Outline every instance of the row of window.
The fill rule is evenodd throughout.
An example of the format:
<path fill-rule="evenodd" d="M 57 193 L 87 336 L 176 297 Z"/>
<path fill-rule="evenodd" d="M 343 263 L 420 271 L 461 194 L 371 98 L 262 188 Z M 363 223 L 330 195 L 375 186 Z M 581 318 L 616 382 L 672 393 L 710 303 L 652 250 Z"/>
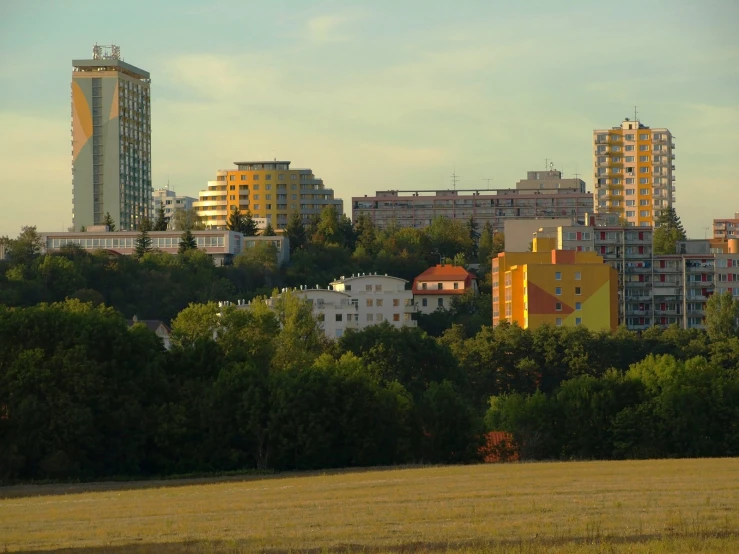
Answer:
<path fill-rule="evenodd" d="M 76 245 L 85 249 L 135 248 L 136 237 L 122 237 L 120 238 L 51 238 L 47 239 L 47 248 L 57 249 L 69 245 Z M 225 240 L 224 236 L 200 236 L 195 237 L 198 248 L 209 247 L 221 247 L 225 246 Z M 178 248 L 180 241 L 180 237 L 151 237 L 152 248 Z"/>

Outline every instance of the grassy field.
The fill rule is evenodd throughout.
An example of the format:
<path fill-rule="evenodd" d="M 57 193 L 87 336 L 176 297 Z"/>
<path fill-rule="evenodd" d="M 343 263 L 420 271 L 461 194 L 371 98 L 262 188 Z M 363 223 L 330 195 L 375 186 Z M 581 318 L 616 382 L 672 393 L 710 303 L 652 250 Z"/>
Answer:
<path fill-rule="evenodd" d="M 57 549 L 61 552 L 107 553 L 242 552 L 348 552 L 559 552 L 739 552 L 739 459 L 611 462 L 512 464 L 332 472 L 214 480 L 0 488 L 0 552 L 31 552 Z"/>

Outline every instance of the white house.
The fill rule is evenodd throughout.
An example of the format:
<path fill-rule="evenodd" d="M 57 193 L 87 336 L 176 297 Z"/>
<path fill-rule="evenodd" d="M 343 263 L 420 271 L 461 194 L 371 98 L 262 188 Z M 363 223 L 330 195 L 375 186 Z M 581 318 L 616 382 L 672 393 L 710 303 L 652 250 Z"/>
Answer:
<path fill-rule="evenodd" d="M 449 265 L 437 265 L 426 270 L 414 279 L 413 288 L 414 301 L 421 313 L 429 314 L 439 309 L 449 310 L 453 298 L 471 291 L 475 294 L 479 293 L 476 278 L 462 267 Z"/>

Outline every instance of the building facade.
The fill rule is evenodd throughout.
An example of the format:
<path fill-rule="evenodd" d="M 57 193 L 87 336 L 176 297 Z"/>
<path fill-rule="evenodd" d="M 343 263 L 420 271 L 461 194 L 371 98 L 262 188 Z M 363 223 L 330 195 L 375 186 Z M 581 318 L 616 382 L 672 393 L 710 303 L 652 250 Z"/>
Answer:
<path fill-rule="evenodd" d="M 348 330 L 361 330 L 371 326 L 386 322 L 397 328 L 418 326 L 412 316 L 417 311 L 413 301 L 413 294 L 411 290 L 406 290 L 407 281 L 392 276 L 372 274 L 360 274 L 349 277 L 342 277 L 334 281 L 325 290 L 319 287 L 311 288 L 305 286 L 291 290 L 292 293 L 306 299 L 311 303 L 314 316 L 318 321 L 327 338 L 332 339 L 340 338 Z M 274 299 L 268 299 L 266 303 L 272 307 Z M 239 305 L 245 310 L 249 304 L 244 303 Z"/>
<path fill-rule="evenodd" d="M 463 267 L 447 265 L 437 265 L 426 270 L 415 278 L 412 287 L 414 302 L 420 313 L 429 314 L 439 309 L 447 310 L 451 308 L 452 299 L 470 292 L 474 294 L 479 294 L 476 278 Z"/>
<path fill-rule="evenodd" d="M 92 59 L 74 60 L 71 90 L 72 138 L 73 225 L 75 230 L 102 223 L 108 211 L 121 230 L 136 230 L 143 219 L 151 217 L 152 196 L 151 175 L 151 138 L 150 77 L 149 73 L 122 60 L 119 47 L 94 45 Z"/>
<path fill-rule="evenodd" d="M 182 195 L 178 195 L 175 191 L 168 188 L 161 188 L 153 191 L 153 219 L 156 219 L 158 210 L 160 206 L 164 207 L 165 220 L 168 225 L 168 229 L 174 228 L 171 224 L 174 213 L 178 210 L 188 210 L 192 208 L 196 199 L 192 197 Z"/>
<path fill-rule="evenodd" d="M 720 239 L 739 238 L 739 212 L 735 213 L 733 218 L 725 219 L 713 219 L 713 235 L 714 239 Z"/>
<path fill-rule="evenodd" d="M 640 122 L 627 119 L 618 127 L 593 131 L 593 149 L 595 194 L 595 207 L 597 212 L 618 213 L 630 226 L 653 227 L 662 211 L 672 207 L 675 200 L 675 169 L 674 138 L 667 128 L 651 129 Z"/>
<path fill-rule="evenodd" d="M 275 246 L 278 263 L 283 264 L 289 262 L 289 239 L 285 236 L 271 236 L 267 237 L 257 236 L 244 237 L 241 233 L 221 230 L 207 230 L 205 231 L 192 231 L 198 249 L 202 250 L 212 257 L 215 263 L 220 265 L 230 263 L 235 256 L 261 243 L 267 243 Z M 133 255 L 139 233 L 133 231 L 113 232 L 100 231 L 102 232 L 48 232 L 40 233 L 44 246 L 44 252 L 57 251 L 65 246 L 73 246 L 92 251 L 106 251 L 121 255 Z M 151 248 L 175 255 L 178 251 L 182 235 L 181 231 L 150 231 L 149 235 L 152 241 Z"/>
<path fill-rule="evenodd" d="M 192 204 L 207 228 L 222 229 L 226 227 L 229 213 L 237 207 L 244 213 L 250 211 L 255 219 L 271 224 L 275 230 L 285 230 L 292 215 L 297 212 L 306 224 L 314 215 L 319 214 L 325 206 L 334 205 L 339 214 L 343 214 L 343 200 L 335 198 L 333 189 L 326 188 L 322 180 L 314 175 L 311 169 L 290 169 L 290 161 L 257 161 L 235 162 L 236 169 L 216 171 L 216 180 L 208 182 L 208 188 L 200 192 L 198 200 Z"/>
<path fill-rule="evenodd" d="M 547 219 L 566 218 L 581 221 L 587 212 L 593 212 L 593 194 L 586 191 L 584 181 L 577 179 L 563 179 L 560 170 L 529 171 L 526 179 L 519 181 L 514 189 L 472 190 L 395 190 L 377 191 L 374 196 L 352 197 L 352 218 L 355 222 L 360 215 L 367 214 L 377 227 L 382 229 L 393 223 L 401 227 L 426 228 L 436 216 L 466 221 L 473 217 L 481 227 L 489 221 L 496 232 L 503 232 L 505 221 L 517 219 Z"/>
<path fill-rule="evenodd" d="M 617 289 L 616 271 L 599 256 L 593 252 L 552 250 L 515 253 L 502 253 L 492 261 L 493 326 L 505 321 L 518 324 L 521 328 L 535 328 L 545 324 L 556 326 L 576 326 L 583 325 L 594 330 L 614 330 L 618 326 Z"/>

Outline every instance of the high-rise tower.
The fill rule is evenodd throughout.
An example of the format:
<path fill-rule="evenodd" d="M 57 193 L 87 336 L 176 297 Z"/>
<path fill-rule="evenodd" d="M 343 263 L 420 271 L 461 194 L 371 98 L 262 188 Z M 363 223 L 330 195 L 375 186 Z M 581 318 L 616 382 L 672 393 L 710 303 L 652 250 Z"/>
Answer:
<path fill-rule="evenodd" d="M 662 211 L 672 207 L 674 199 L 674 138 L 667 128 L 651 129 L 637 120 L 625 119 L 620 126 L 605 130 L 593 131 L 594 155 L 595 211 L 601 213 L 617 213 L 630 225 L 643 227 L 654 226 Z"/>
<path fill-rule="evenodd" d="M 73 60 L 72 92 L 72 124 L 73 224 L 76 231 L 85 226 L 102 224 L 108 211 L 120 230 L 136 230 L 144 219 L 152 217 L 151 153 L 150 73 L 122 61 L 119 46 L 100 46 L 95 44 L 92 59 Z"/>

